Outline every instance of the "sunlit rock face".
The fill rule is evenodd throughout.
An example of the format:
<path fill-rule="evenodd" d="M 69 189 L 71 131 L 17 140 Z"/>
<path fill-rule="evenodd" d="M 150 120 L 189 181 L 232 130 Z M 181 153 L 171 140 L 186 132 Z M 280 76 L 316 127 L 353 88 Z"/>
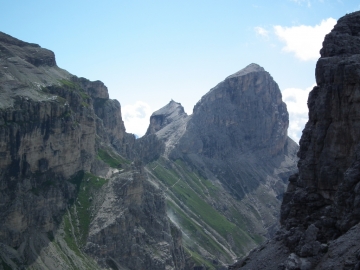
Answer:
<path fill-rule="evenodd" d="M 211 158 L 214 157 L 219 158 L 249 153 L 261 152 L 261 155 L 274 156 L 283 153 L 285 145 L 288 142 L 287 131 L 289 120 L 286 106 L 282 99 L 281 93 L 278 86 L 269 73 L 257 64 L 250 64 L 245 68 L 227 78 L 212 89 L 205 95 L 201 99 L 194 108 L 194 112 L 190 121 L 187 134 L 194 133 L 199 137 L 195 140 L 182 139 L 181 152 L 196 152 Z"/>
<path fill-rule="evenodd" d="M 192 115 L 187 115 L 180 103 L 173 101 L 152 114 L 146 135 L 137 141 L 145 146 L 146 152 L 158 154 L 147 160 L 154 161 L 146 167 L 156 182 L 163 187 L 169 201 L 168 214 L 186 234 L 186 247 L 211 263 L 216 262 L 219 268 L 234 261 L 235 254 L 244 255 L 258 244 L 273 236 L 279 225 L 280 204 L 289 176 L 297 171 L 296 167 L 298 146 L 286 135 L 289 122 L 287 109 L 278 86 L 269 73 L 257 64 L 251 64 L 238 72 L 226 78 L 201 98 L 194 108 Z M 210 206 L 209 213 L 222 216 L 230 226 L 238 226 L 238 230 L 223 232 L 209 221 L 201 217 L 201 209 L 193 208 L 191 200 L 201 201 Z M 202 227 L 204 232 L 195 234 L 187 229 L 194 213 L 197 213 L 197 221 Z M 160 167 L 170 171 L 169 176 L 175 177 L 172 185 L 166 187 L 165 172 L 158 172 Z M 145 142 L 150 139 L 163 146 L 155 149 L 153 145 Z M 213 249 L 211 242 L 215 240 L 221 247 L 221 251 Z M 193 189 L 199 193 L 195 199 L 193 194 L 188 198 L 181 194 L 190 194 Z M 201 241 L 201 249 L 192 247 Z M 205 186 L 203 181 L 207 181 L 211 188 Z M 176 186 L 180 187 L 178 191 L 173 191 Z M 204 233 L 209 240 L 200 236 Z M 234 216 L 241 217 L 237 221 Z M 196 178 L 192 173 L 198 173 Z M 179 209 L 184 212 L 179 215 Z M 187 192 L 187 185 L 191 186 Z M 199 190 L 195 189 L 198 184 Z"/>
<path fill-rule="evenodd" d="M 135 136 L 127 134 L 122 120 L 120 102 L 109 99 L 107 87 L 101 82 L 79 78 L 57 67 L 54 53 L 35 44 L 26 43 L 0 32 L 0 269 L 110 269 L 184 269 L 185 261 L 181 232 L 170 223 L 165 211 L 165 201 L 162 191 L 150 183 L 140 163 L 131 164 L 131 160 L 136 156 L 134 150 Z"/>
<path fill-rule="evenodd" d="M 208 92 L 195 106 L 192 114 L 186 123 L 186 128 L 171 154 L 173 158 L 182 156 L 201 167 L 201 163 L 205 164 L 211 173 L 218 176 L 223 185 L 229 187 L 230 193 L 239 198 L 243 198 L 247 193 L 255 190 L 262 185 L 270 186 L 273 193 L 277 196 L 281 197 L 285 189 L 287 176 L 296 171 L 296 157 L 297 145 L 287 136 L 288 116 L 286 105 L 282 100 L 278 86 L 269 73 L 257 64 L 251 64 L 238 72 L 228 77 Z"/>
<path fill-rule="evenodd" d="M 132 134 L 126 133 L 122 119 L 120 102 L 110 99 L 106 86 L 100 81 L 92 82 L 84 78 L 79 78 L 57 67 L 54 53 L 35 44 L 26 43 L 0 32 L 0 258 L 0 267 L 20 268 L 93 269 L 109 268 L 118 269 L 195 269 L 205 263 L 222 269 L 240 254 L 244 255 L 251 249 L 273 235 L 278 227 L 280 202 L 289 175 L 295 171 L 297 145 L 287 137 L 288 115 L 277 85 L 269 74 L 260 66 L 252 64 L 224 80 L 203 97 L 195 107 L 192 115 L 188 116 L 179 102 L 172 101 L 152 115 L 146 136 L 137 140 Z M 174 196 L 176 187 L 180 193 Z M 164 183 L 174 180 L 169 186 Z M 180 211 L 183 219 L 179 223 Z"/>
<path fill-rule="evenodd" d="M 360 162 L 359 158 L 360 150 L 360 20 L 360 12 L 354 12 L 339 19 L 333 30 L 325 38 L 316 67 L 316 80 L 317 84 L 310 93 L 308 98 L 309 118 L 300 141 L 299 160 L 298 164 L 299 172 L 289 178 L 290 182 L 281 207 L 281 219 L 282 229 L 278 235 L 277 240 L 263 247 L 261 251 L 254 252 L 249 258 L 240 262 L 230 269 L 247 269 L 257 269 L 263 263 L 268 265 L 268 269 L 326 269 L 356 269 L 360 268 L 359 245 L 360 232 L 358 224 L 360 220 L 359 204 L 360 200 Z"/>

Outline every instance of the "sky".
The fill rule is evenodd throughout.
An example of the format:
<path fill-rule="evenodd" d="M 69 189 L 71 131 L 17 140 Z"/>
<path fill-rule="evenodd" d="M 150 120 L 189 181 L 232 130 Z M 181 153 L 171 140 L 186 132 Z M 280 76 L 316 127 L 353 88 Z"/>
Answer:
<path fill-rule="evenodd" d="M 307 119 L 307 95 L 315 84 L 315 67 L 324 37 L 331 30 L 338 19 L 348 13 L 360 10 L 360 1 L 346 0 L 205 0 L 101 0 L 50 0 L 34 0 L 30 1 L 10 0 L 0 0 L 1 13 L 0 20 L 1 31 L 22 40 L 38 44 L 55 52 L 58 66 L 79 77 L 103 81 L 109 90 L 110 98 L 118 100 L 122 107 L 122 115 L 127 132 L 141 136 L 146 132 L 151 114 L 173 100 L 181 103 L 190 115 L 194 106 L 209 90 L 227 77 L 252 63 L 256 63 L 265 68 L 278 84 L 290 115 L 289 136 L 298 142 Z"/>

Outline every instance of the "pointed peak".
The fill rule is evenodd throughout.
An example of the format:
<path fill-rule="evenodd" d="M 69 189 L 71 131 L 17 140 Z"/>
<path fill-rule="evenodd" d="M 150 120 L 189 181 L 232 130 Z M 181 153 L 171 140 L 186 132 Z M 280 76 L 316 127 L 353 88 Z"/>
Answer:
<path fill-rule="evenodd" d="M 169 105 L 173 105 L 174 107 L 174 105 L 178 106 L 182 106 L 180 105 L 182 104 L 175 101 L 172 99 L 171 100 L 168 104 Z"/>
<path fill-rule="evenodd" d="M 165 130 L 171 129 L 180 125 L 182 125 L 184 119 L 187 118 L 187 114 L 185 113 L 184 109 L 180 103 L 171 100 L 168 104 L 153 113 L 150 118 L 150 124 L 147 131 L 145 135 L 148 135 L 156 133 L 164 129 Z M 170 135 L 165 132 L 162 136 L 164 135 L 166 137 Z"/>
<path fill-rule="evenodd" d="M 152 114 L 152 116 L 159 115 L 168 115 L 179 109 L 180 114 L 181 113 L 184 113 L 184 109 L 180 102 L 179 103 L 171 99 L 171 101 L 166 105 L 160 109 L 156 111 Z"/>
<path fill-rule="evenodd" d="M 227 77 L 226 79 L 237 77 L 243 76 L 250 73 L 260 72 L 264 72 L 265 70 L 265 69 L 257 64 L 253 63 L 247 66 L 239 71 Z"/>

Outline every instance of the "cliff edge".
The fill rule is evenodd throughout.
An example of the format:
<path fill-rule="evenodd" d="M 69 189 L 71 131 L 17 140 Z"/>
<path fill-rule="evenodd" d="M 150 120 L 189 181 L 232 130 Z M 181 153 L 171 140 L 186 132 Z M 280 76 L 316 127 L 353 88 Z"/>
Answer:
<path fill-rule="evenodd" d="M 272 237 L 279 227 L 280 204 L 289 176 L 297 171 L 296 165 L 298 145 L 286 135 L 289 121 L 286 105 L 282 100 L 281 92 L 277 84 L 271 76 L 263 67 L 253 63 L 226 78 L 204 95 L 194 107 L 193 115 L 187 115 L 179 102 L 171 101 L 165 106 L 152 114 L 147 134 L 135 142 L 143 145 L 141 152 L 158 153 L 148 160 L 146 168 L 154 182 L 158 184 L 165 192 L 168 206 L 167 212 L 169 217 L 184 233 L 184 248 L 194 258 L 202 258 L 196 261 L 195 267 L 206 267 L 210 269 L 222 269 L 235 260 L 237 256 L 243 256 L 253 248 Z M 161 147 L 153 147 L 156 140 Z M 188 269 L 194 265 L 188 262 Z"/>
<path fill-rule="evenodd" d="M 309 118 L 300 141 L 299 160 L 298 164 L 299 172 L 291 177 L 281 208 L 281 229 L 274 240 L 251 253 L 248 257 L 228 269 L 360 269 L 360 229 L 359 225 L 360 213 L 360 98 L 360 12 L 354 12 L 339 19 L 333 30 L 325 38 L 316 67 L 316 80 L 317 84 L 310 93 L 308 98 Z"/>
<path fill-rule="evenodd" d="M 92 81 L 74 76 L 56 65 L 54 53 L 35 44 L 24 42 L 0 32 L 0 269 L 152 269 L 156 270 L 175 269 L 184 269 L 185 261 L 181 233 L 170 221 L 166 214 L 165 199 L 161 190 L 151 183 L 140 162 L 132 162 L 135 139 L 134 135 L 126 133 L 121 114 L 121 107 L 119 101 L 109 99 L 108 88 L 100 81 Z"/>

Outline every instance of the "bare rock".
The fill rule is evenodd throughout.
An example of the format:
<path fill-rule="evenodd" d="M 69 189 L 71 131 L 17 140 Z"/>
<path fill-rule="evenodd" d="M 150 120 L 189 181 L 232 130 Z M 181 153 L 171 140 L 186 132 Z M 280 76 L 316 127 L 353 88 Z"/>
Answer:
<path fill-rule="evenodd" d="M 288 113 L 278 86 L 269 73 L 257 64 L 252 64 L 226 78 L 201 98 L 194 108 L 192 115 L 187 115 L 180 103 L 173 101 L 152 114 L 147 134 L 136 141 L 135 145 L 142 144 L 139 155 L 146 153 L 157 153 L 144 161 L 155 161 L 148 169 L 154 176 L 156 168 L 169 169 L 170 175 L 178 174 L 175 184 L 163 189 L 170 199 L 177 193 L 172 191 L 173 186 L 184 187 L 188 182 L 187 178 L 190 174 L 201 187 L 198 191 L 200 199 L 215 213 L 219 213 L 227 221 L 239 226 L 242 230 L 218 233 L 219 229 L 205 219 L 198 216 L 197 221 L 202 227 L 197 231 L 189 231 L 186 226 L 180 227 L 187 234 L 189 250 L 194 250 L 189 243 L 202 242 L 201 246 L 197 244 L 196 251 L 201 257 L 220 268 L 234 261 L 235 253 L 245 254 L 259 243 L 273 236 L 279 225 L 278 221 L 280 204 L 289 176 L 297 171 L 296 165 L 298 145 L 287 136 L 288 121 Z M 176 207 L 189 215 L 194 215 L 187 209 L 193 209 L 193 205 L 189 205 L 180 195 L 176 200 L 172 199 L 169 214 L 176 221 Z M 222 253 L 216 251 L 210 246 L 214 238 L 222 247 Z M 242 217 L 235 220 L 234 213 Z M 210 239 L 201 239 L 201 234 Z M 165 185 L 159 180 L 159 186 Z M 240 245 L 239 238 L 244 239 Z M 246 221 L 240 224 L 239 220 Z M 153 177 L 157 180 L 160 176 Z"/>
<path fill-rule="evenodd" d="M 117 265 L 131 269 L 152 269 L 156 270 L 173 269 L 184 269 L 184 264 L 185 260 L 181 237 L 181 231 L 172 225 L 166 216 L 165 199 L 161 190 L 156 188 L 146 181 L 146 176 L 141 167 L 134 166 L 133 170 L 129 172 L 121 174 L 111 179 L 104 191 L 106 195 L 91 224 L 86 250 L 90 254 L 97 259 L 99 263 L 105 267 L 109 264 L 108 260 Z"/>
<path fill-rule="evenodd" d="M 325 38 L 321 52 L 321 57 L 316 64 L 316 76 L 317 86 L 310 92 L 308 100 L 309 118 L 300 141 L 299 160 L 298 165 L 299 173 L 292 176 L 283 200 L 281 211 L 281 218 L 282 230 L 278 233 L 277 240 L 269 244 L 268 249 L 279 246 L 287 251 L 288 258 L 279 264 L 282 269 L 323 269 L 356 269 L 360 267 L 358 255 L 359 245 L 359 231 L 358 225 L 360 218 L 358 207 L 359 201 L 360 162 L 359 158 L 360 134 L 360 56 L 360 12 L 354 12 L 339 19 L 333 30 Z M 258 251 L 251 254 L 247 259 L 252 269 L 261 269 L 256 260 L 257 256 L 267 258 L 276 255 L 275 251 L 266 253 Z M 270 264 L 267 269 L 274 269 L 275 264 Z M 240 267 L 231 269 L 247 269 Z M 305 260 L 306 266 L 302 265 Z"/>
<path fill-rule="evenodd" d="M 135 157 L 134 150 L 135 136 L 126 132 L 122 119 L 120 103 L 115 100 L 110 100 L 106 86 L 100 81 L 93 82 L 72 75 L 56 66 L 54 53 L 37 45 L 24 42 L 0 32 L 0 218 L 0 268 L 7 267 L 14 269 L 97 269 L 113 267 L 113 269 L 184 269 L 185 260 L 182 247 L 181 232 L 169 222 L 165 212 L 165 204 L 162 192 L 150 184 L 140 165 L 131 168 L 127 159 Z M 119 176 L 110 179 L 105 193 L 100 188 L 107 180 L 89 172 L 108 178 L 114 175 Z M 122 169 L 114 168 L 119 159 L 125 164 Z M 95 204 L 101 212 L 89 212 Z M 83 179 L 84 171 L 94 179 Z M 92 229 L 79 230 L 89 226 L 92 219 Z M 87 191 L 96 187 L 99 191 Z M 85 244 L 89 253 L 84 253 Z M 138 260 L 138 255 L 144 259 Z"/>

